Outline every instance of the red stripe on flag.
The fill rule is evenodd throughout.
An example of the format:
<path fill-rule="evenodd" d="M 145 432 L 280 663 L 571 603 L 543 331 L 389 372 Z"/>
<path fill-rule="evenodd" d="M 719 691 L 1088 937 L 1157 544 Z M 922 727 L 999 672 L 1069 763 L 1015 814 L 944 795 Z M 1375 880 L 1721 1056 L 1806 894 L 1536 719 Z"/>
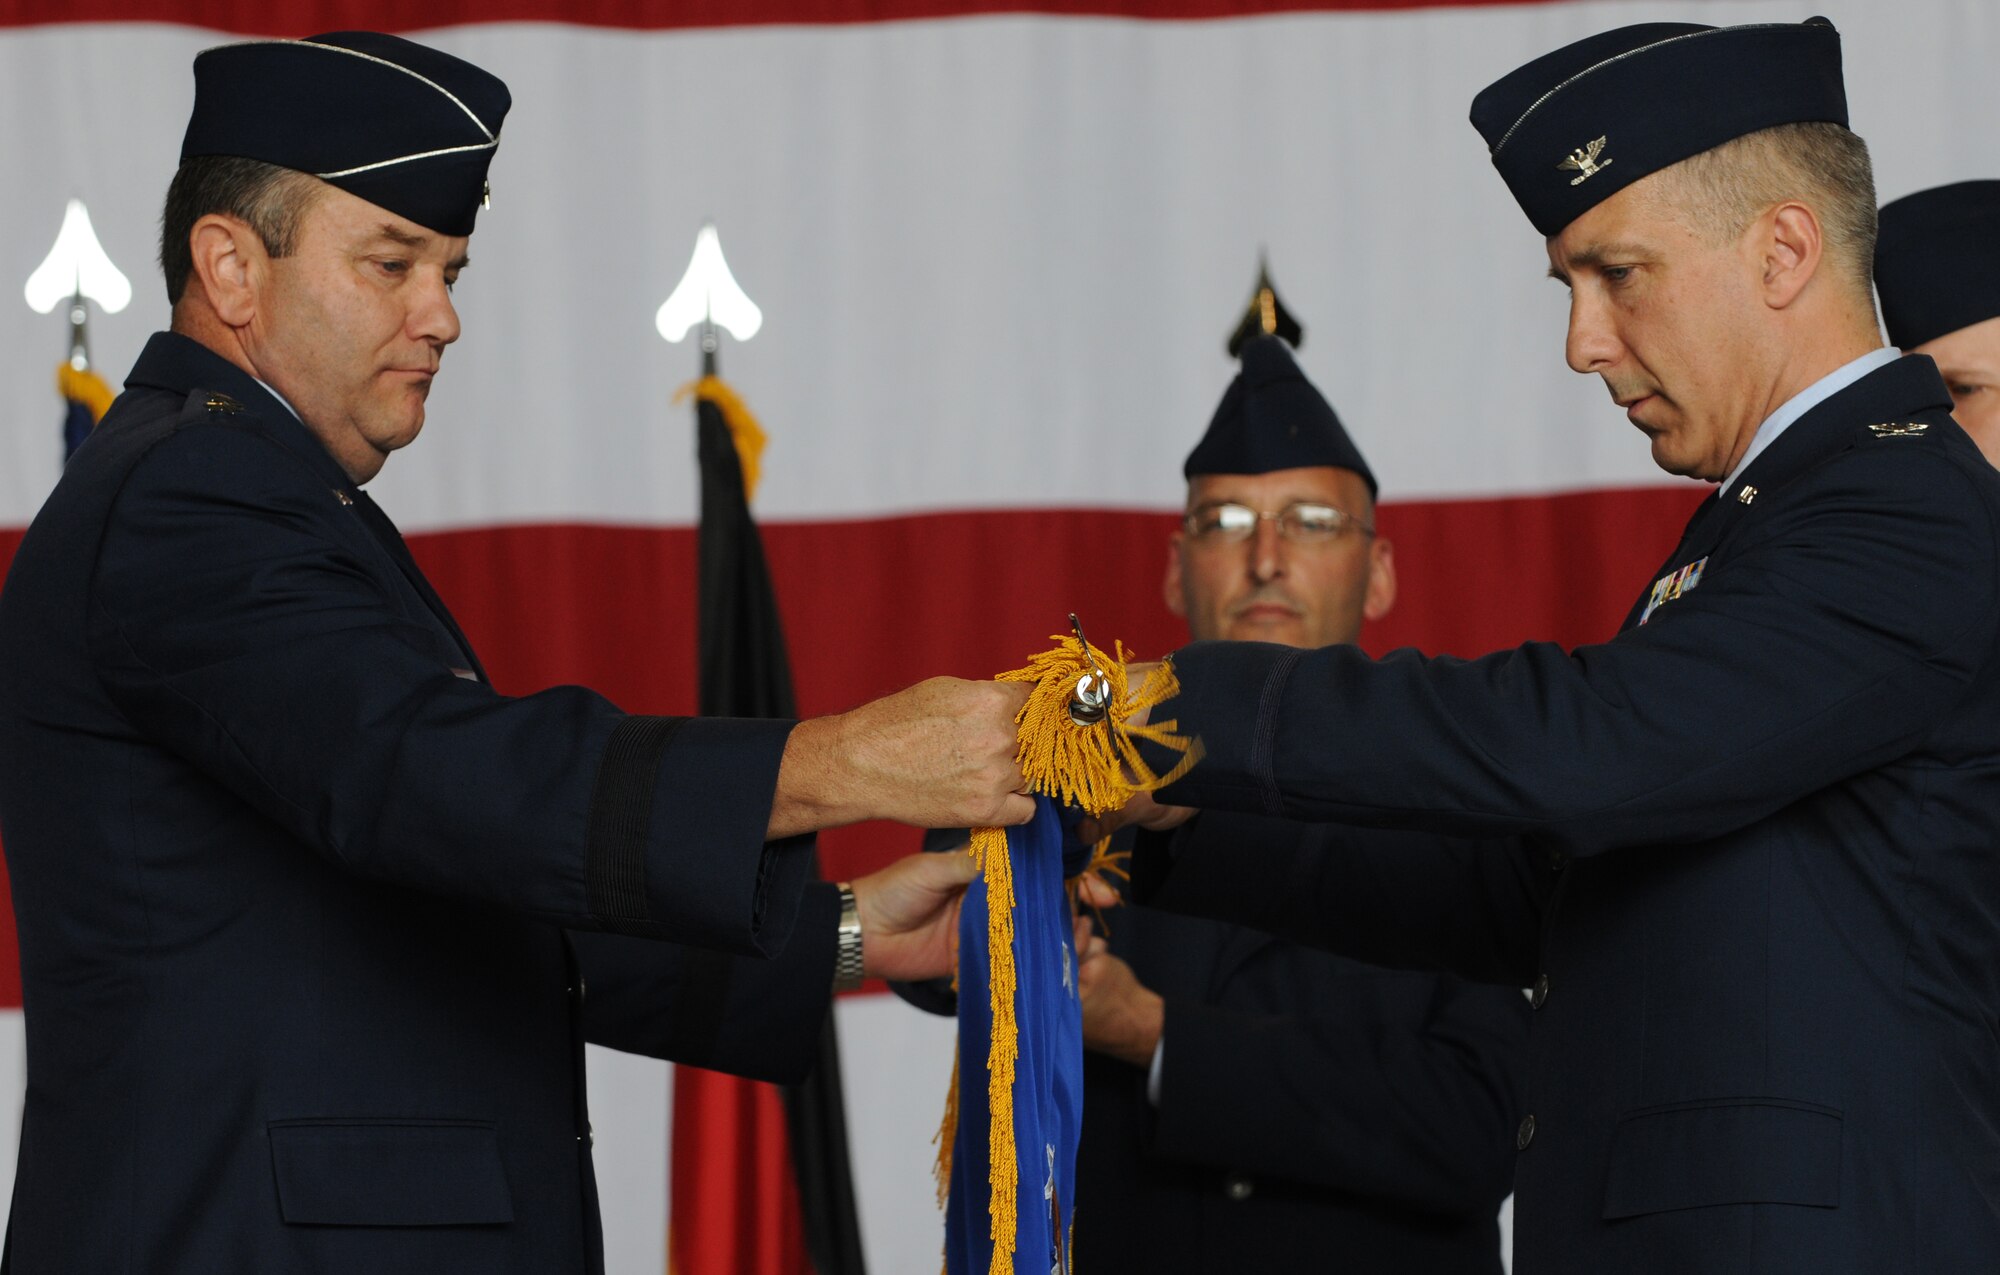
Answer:
<path fill-rule="evenodd" d="M 785 24 L 810 25 L 932 19 L 1012 13 L 1186 21 L 1317 11 L 1369 11 L 1550 3 L 1546 0 L 436 0 L 419 7 L 391 0 L 0 0 L 0 27 L 83 22 L 167 22 L 231 32 L 291 36 L 346 29 L 410 31 L 480 23 L 534 21 L 646 30 Z"/>
<path fill-rule="evenodd" d="M 813 1275 L 805 1245 L 798 1190 L 792 1171 L 782 1101 L 774 1085 L 681 1065 L 674 1070 L 668 1254 L 668 1275 Z"/>
<path fill-rule="evenodd" d="M 835 712 L 936 673 L 982 678 L 1016 665 L 1077 611 L 1098 640 L 1121 639 L 1142 658 L 1154 658 L 1186 641 L 1185 630 L 1162 604 L 1161 585 L 1171 513 L 1004 509 L 843 522 L 765 524 L 762 529 L 790 644 L 801 712 Z M 412 550 L 473 641 L 501 690 L 520 693 L 559 683 L 589 684 L 632 711 L 686 714 L 695 706 L 694 530 L 546 525 L 417 534 Z M 1703 488 L 1681 486 L 1543 496 L 1388 504 L 1379 513 L 1381 532 L 1395 543 L 1400 587 L 1395 610 L 1362 635 L 1376 653 L 1401 646 L 1468 656 L 1537 638 L 1573 645 L 1608 638 L 1674 543 Z M 868 825 L 825 833 L 820 858 L 829 877 L 849 878 L 915 848 L 910 829 Z M 0 919 L 0 1004 L 19 1004 L 11 908 Z M 0 531 L 0 572 L 11 560 L 20 532 Z"/>

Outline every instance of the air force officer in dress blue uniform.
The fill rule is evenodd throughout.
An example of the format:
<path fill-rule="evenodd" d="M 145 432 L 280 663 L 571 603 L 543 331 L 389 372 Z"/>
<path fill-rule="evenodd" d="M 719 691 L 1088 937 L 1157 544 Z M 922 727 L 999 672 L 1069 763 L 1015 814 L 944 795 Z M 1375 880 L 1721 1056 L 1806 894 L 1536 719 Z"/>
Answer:
<path fill-rule="evenodd" d="M 163 261 L 175 310 L 27 533 L 0 598 L 0 807 L 25 979 L 28 1085 L 7 1258 L 20 1273 L 594 1273 L 602 1264 L 581 1058 L 584 1040 L 770 1077 L 798 1077 L 811 1062 L 837 973 L 943 974 L 963 857 L 921 856 L 843 888 L 806 884 L 808 832 L 841 821 L 880 815 L 922 824 L 1018 821 L 1031 811 L 1012 760 L 1019 689 L 937 680 L 838 718 L 802 723 L 632 717 L 580 687 L 503 698 L 363 484 L 421 427 L 426 390 L 459 326 L 450 301 L 510 97 L 499 79 L 459 60 L 387 35 L 345 34 L 213 49 L 196 59 L 197 100 L 164 219 Z M 690 987 L 678 942 L 738 953 L 727 985 Z"/>
<path fill-rule="evenodd" d="M 1154 828 L 1141 852 L 1155 898 L 1243 919 L 1379 960 L 1505 961 L 1534 994 L 1526 1109 L 1517 1131 L 1516 1269 L 1521 1275 L 1855 1273 L 1991 1275 L 2000 1259 L 2000 479 L 1956 421 L 1934 362 L 1883 348 L 1869 291 L 1876 206 L 1866 149 L 1848 130 L 1837 33 L 1818 20 L 1720 29 L 1661 23 L 1611 31 L 1536 59 L 1478 95 L 1471 115 L 1571 296 L 1568 363 L 1600 378 L 1665 470 L 1717 483 L 1613 640 L 1571 651 L 1537 643 L 1472 661 L 1222 642 L 1192 645 L 1173 656 L 1185 692 L 1162 710 L 1205 741 L 1208 757 L 1161 799 L 1206 813 L 1167 834 L 1180 812 L 1142 802 L 1126 814 Z M 1230 855 L 1230 810 L 1333 823 L 1297 855 Z M 1368 826 L 1527 838 L 1532 854 L 1496 844 L 1473 862 L 1371 847 Z M 1552 899 L 1535 892 L 1536 858 L 1558 871 Z"/>
<path fill-rule="evenodd" d="M 1484 986 L 1449 975 L 1382 969 L 1216 920 L 1127 907 L 1108 917 L 1108 935 L 1085 943 L 1077 973 L 1087 1056 L 1075 1234 L 1078 1270 L 1263 1275 L 1328 1268 L 1407 1275 L 1500 1275 L 1502 1259 L 1496 1215 L 1511 1186 L 1530 1009 L 1517 986 Z M 1185 464 L 1187 515 L 1168 553 L 1165 598 L 1197 638 L 1282 642 L 1299 648 L 1357 641 L 1363 622 L 1386 614 L 1395 599 L 1394 555 L 1374 526 L 1376 478 L 1346 428 L 1277 335 L 1258 335 L 1240 346 L 1242 364 Z M 1299 827 L 1271 820 L 1243 829 L 1233 854 L 1283 853 Z"/>

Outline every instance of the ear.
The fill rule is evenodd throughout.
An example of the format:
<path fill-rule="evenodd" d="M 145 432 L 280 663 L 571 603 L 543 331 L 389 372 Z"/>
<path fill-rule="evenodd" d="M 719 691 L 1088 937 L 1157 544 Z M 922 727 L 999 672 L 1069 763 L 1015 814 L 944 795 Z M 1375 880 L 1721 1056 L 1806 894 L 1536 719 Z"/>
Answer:
<path fill-rule="evenodd" d="M 1178 617 L 1185 617 L 1186 611 L 1183 583 L 1182 555 L 1184 550 L 1184 532 L 1176 529 L 1170 540 L 1163 582 L 1163 598 L 1169 612 Z"/>
<path fill-rule="evenodd" d="M 1824 251 L 1823 230 L 1817 214 L 1808 205 L 1788 201 L 1767 212 L 1760 221 L 1762 261 L 1761 286 L 1765 303 L 1772 309 L 1784 309 L 1795 301 L 1820 268 Z"/>
<path fill-rule="evenodd" d="M 252 321 L 267 272 L 268 258 L 260 237 L 245 222 L 222 214 L 208 214 L 197 220 L 189 232 L 194 276 L 190 283 L 199 287 L 219 320 L 231 328 L 245 327 Z"/>
<path fill-rule="evenodd" d="M 1363 617 L 1367 622 L 1379 619 L 1392 610 L 1397 594 L 1397 586 L 1392 543 L 1378 534 L 1370 544 L 1370 573 L 1363 606 Z"/>

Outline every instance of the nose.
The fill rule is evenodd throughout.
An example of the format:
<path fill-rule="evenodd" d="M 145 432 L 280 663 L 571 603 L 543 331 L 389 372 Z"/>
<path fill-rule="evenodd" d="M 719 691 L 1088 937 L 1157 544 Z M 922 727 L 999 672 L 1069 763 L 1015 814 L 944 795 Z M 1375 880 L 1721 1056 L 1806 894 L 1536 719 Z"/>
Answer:
<path fill-rule="evenodd" d="M 409 319 L 411 335 L 415 338 L 441 347 L 455 342 L 460 335 L 461 327 L 449 289 L 441 272 L 424 279 L 414 299 Z"/>
<path fill-rule="evenodd" d="M 1250 542 L 1250 569 L 1253 579 L 1260 584 L 1268 583 L 1282 576 L 1285 569 L 1285 544 L 1276 519 L 1267 517 L 1259 520 Z"/>
<path fill-rule="evenodd" d="M 1569 366 L 1578 373 L 1601 373 L 1613 366 L 1622 355 L 1622 346 L 1618 339 L 1606 305 L 1590 286 L 1579 286 L 1572 292 L 1566 343 L 1566 359 Z"/>

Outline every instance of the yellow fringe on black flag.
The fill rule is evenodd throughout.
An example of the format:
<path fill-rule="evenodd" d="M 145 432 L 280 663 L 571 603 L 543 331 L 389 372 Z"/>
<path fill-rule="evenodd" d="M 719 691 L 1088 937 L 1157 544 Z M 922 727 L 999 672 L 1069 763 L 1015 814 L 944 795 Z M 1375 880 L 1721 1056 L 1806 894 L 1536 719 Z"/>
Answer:
<path fill-rule="evenodd" d="M 671 400 L 677 405 L 690 395 L 716 405 L 729 431 L 740 461 L 747 501 L 753 499 L 761 474 L 761 455 L 768 441 L 766 433 L 741 399 L 729 385 L 717 376 L 707 375 L 680 388 Z"/>

